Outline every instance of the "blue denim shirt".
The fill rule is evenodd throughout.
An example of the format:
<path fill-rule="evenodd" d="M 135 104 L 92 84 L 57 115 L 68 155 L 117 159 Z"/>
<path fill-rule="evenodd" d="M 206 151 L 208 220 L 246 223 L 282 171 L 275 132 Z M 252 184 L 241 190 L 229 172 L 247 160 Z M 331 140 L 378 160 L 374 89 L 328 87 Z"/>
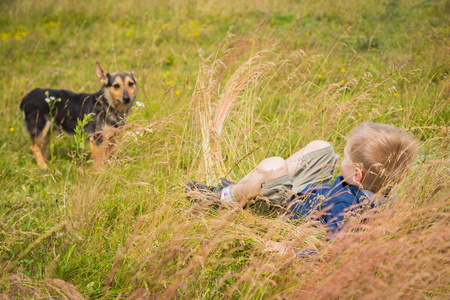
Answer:
<path fill-rule="evenodd" d="M 327 231 L 329 237 L 341 229 L 345 214 L 352 211 L 354 212 L 362 209 L 373 208 L 376 203 L 370 203 L 369 198 L 374 194 L 370 192 L 353 185 L 350 185 L 345 182 L 342 175 L 336 178 L 333 184 L 313 184 L 309 185 L 295 196 L 293 196 L 289 205 L 289 209 L 292 219 L 297 219 L 300 217 L 310 217 L 317 218 L 327 225 Z"/>

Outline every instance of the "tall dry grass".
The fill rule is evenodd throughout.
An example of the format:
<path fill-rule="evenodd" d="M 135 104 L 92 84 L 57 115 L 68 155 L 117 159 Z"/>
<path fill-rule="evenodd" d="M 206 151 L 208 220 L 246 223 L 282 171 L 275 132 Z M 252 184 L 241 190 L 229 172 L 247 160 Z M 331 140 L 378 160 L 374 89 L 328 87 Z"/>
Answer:
<path fill-rule="evenodd" d="M 221 59 L 217 57 L 217 53 L 206 58 L 202 58 L 194 92 L 191 98 L 195 106 L 194 108 L 198 119 L 202 139 L 201 142 L 203 154 L 203 162 L 200 166 L 199 172 L 206 175 L 205 179 L 208 184 L 212 184 L 212 178 L 223 177 L 228 174 L 222 155 L 221 143 L 224 124 L 231 109 L 240 105 L 245 105 L 245 103 L 238 103 L 239 98 L 245 98 L 241 95 L 254 84 L 258 83 L 265 74 L 272 66 L 271 62 L 265 63 L 260 63 L 264 56 L 264 50 L 252 55 L 243 64 L 238 67 L 226 82 L 223 88 L 219 91 L 219 86 L 221 77 L 219 74 L 221 68 L 225 69 L 228 68 Z M 234 50 L 229 47 L 225 52 L 232 52 Z M 229 53 L 228 57 L 236 54 Z M 243 114 L 246 110 L 240 110 Z"/>

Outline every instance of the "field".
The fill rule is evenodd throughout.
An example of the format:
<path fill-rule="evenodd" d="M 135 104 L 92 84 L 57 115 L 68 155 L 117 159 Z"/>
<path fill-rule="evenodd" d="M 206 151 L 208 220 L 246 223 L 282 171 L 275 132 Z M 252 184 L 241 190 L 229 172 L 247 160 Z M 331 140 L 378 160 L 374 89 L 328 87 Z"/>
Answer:
<path fill-rule="evenodd" d="M 0 4 L 0 122 L 0 297 L 4 299 L 139 299 L 143 298 L 220 299 L 339 299 L 421 299 L 450 297 L 450 148 L 450 0 L 347 0 L 263 1 L 173 0 L 161 1 L 3 0 Z M 219 176 L 238 181 L 264 158 L 274 156 L 286 157 L 316 138 L 331 141 L 342 158 L 347 132 L 357 124 L 366 121 L 393 124 L 411 132 L 420 142 L 420 155 L 407 177 L 396 188 L 397 198 L 388 205 L 353 218 L 334 241 L 326 241 L 324 226 L 312 226 L 307 220 L 293 221 L 262 216 L 245 209 L 198 207 L 185 197 L 184 184 L 191 180 L 217 184 Z M 109 71 L 133 71 L 138 81 L 138 97 L 127 123 L 121 131 L 115 154 L 98 170 L 93 169 L 88 145 L 65 134 L 53 133 L 48 170 L 39 169 L 30 150 L 31 141 L 24 129 L 19 103 L 24 95 L 33 88 L 61 88 L 79 92 L 96 92 L 102 86 L 93 69 L 97 60 Z M 265 243 L 275 240 L 297 250 L 316 249 L 318 254 L 308 259 L 264 252 Z"/>

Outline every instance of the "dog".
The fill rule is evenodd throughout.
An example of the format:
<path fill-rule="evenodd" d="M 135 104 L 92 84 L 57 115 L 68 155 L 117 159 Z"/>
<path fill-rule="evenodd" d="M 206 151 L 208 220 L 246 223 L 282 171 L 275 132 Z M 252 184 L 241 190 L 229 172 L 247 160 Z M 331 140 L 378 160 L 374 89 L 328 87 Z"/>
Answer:
<path fill-rule="evenodd" d="M 100 63 L 96 61 L 95 70 L 103 86 L 98 92 L 92 94 L 84 93 L 76 93 L 65 90 L 45 89 L 37 88 L 25 95 L 20 104 L 20 108 L 24 115 L 25 126 L 32 139 L 31 149 L 38 165 L 42 168 L 47 168 L 46 158 L 48 145 L 50 141 L 51 129 L 59 131 L 63 130 L 69 134 L 74 134 L 78 124 L 78 120 L 83 120 L 87 114 L 93 117 L 83 128 L 89 135 L 91 150 L 95 166 L 100 166 L 105 156 L 107 146 L 105 131 L 117 129 L 124 125 L 128 114 L 135 100 L 137 89 L 137 82 L 132 72 L 118 72 L 110 74 Z"/>

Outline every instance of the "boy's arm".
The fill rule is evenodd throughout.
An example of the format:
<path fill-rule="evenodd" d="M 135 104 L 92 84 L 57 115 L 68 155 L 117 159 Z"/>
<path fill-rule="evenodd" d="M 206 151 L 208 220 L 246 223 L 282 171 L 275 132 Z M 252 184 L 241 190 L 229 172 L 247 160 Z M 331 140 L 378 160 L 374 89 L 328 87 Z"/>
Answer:
<path fill-rule="evenodd" d="M 291 247 L 280 242 L 279 242 L 270 241 L 265 243 L 264 252 L 267 253 L 274 253 L 280 255 L 284 255 L 289 258 L 293 258 L 296 257 L 302 259 L 309 259 L 311 258 L 318 253 L 317 250 L 313 249 L 306 249 L 301 251 L 294 249 Z"/>
<path fill-rule="evenodd" d="M 269 241 L 264 244 L 264 252 L 267 253 L 273 253 L 281 255 L 285 255 L 289 257 L 292 257 L 296 255 L 296 254 L 293 248 L 280 242 Z"/>

